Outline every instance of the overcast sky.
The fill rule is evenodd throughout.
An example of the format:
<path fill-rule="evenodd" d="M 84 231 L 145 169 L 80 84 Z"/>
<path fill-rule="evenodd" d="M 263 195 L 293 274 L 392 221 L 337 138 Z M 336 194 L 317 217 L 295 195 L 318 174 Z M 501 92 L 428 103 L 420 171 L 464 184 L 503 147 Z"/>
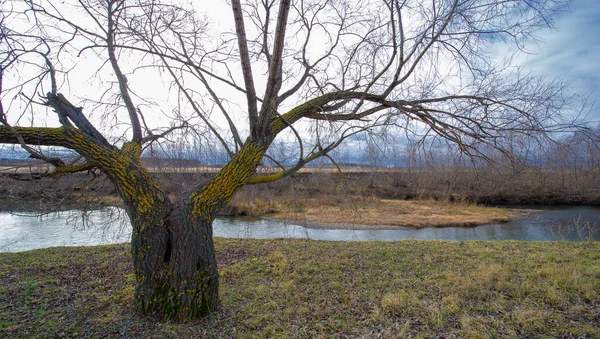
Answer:
<path fill-rule="evenodd" d="M 562 14 L 556 18 L 555 30 L 546 29 L 537 35 L 543 40 L 538 46 L 531 44 L 528 48 L 533 54 L 523 58 L 524 66 L 531 66 L 535 70 L 551 76 L 559 76 L 568 82 L 574 92 L 583 96 L 591 95 L 591 99 L 596 101 L 595 107 L 586 120 L 600 121 L 600 0 L 574 0 L 570 7 L 570 11 Z"/>
<path fill-rule="evenodd" d="M 597 102 L 585 120 L 600 122 L 600 0 L 573 0 L 568 10 L 555 17 L 555 24 L 554 29 L 545 29 L 537 33 L 540 41 L 527 45 L 527 51 L 531 54 L 520 56 L 519 63 L 526 67 L 531 67 L 535 72 L 553 77 L 558 77 L 566 81 L 574 93 L 579 94 L 582 98 L 590 96 L 590 100 Z M 217 16 L 213 10 L 211 17 L 218 23 L 227 26 L 232 25 L 231 12 L 230 6 L 224 2 L 218 1 Z"/>

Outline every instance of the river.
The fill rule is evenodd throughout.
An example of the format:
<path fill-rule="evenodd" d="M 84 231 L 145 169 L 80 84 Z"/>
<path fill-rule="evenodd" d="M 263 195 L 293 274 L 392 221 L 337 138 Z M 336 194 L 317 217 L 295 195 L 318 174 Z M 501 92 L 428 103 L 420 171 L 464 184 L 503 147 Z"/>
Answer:
<path fill-rule="evenodd" d="M 545 241 L 558 240 L 577 241 L 600 240 L 600 207 L 587 206 L 555 207 L 535 206 L 536 211 L 524 218 L 505 223 L 494 223 L 474 227 L 412 228 L 365 230 L 327 229 L 310 227 L 299 224 L 270 219 L 224 218 L 217 218 L 213 224 L 215 236 L 230 238 L 308 238 L 318 240 L 347 241 L 389 241 L 407 239 L 446 240 L 504 240 Z M 124 211 L 119 208 L 112 207 L 99 210 L 86 211 L 72 210 L 43 215 L 31 212 L 14 213 L 0 212 L 0 252 L 14 252 L 58 246 L 85 246 L 129 242 L 131 234 L 130 226 Z"/>

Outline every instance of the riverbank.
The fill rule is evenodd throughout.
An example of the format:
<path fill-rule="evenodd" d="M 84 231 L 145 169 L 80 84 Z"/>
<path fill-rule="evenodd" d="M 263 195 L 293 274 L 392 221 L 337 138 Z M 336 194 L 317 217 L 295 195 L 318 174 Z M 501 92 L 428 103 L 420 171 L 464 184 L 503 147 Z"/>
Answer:
<path fill-rule="evenodd" d="M 536 211 L 531 209 L 512 209 L 495 206 L 491 207 L 462 201 L 438 201 L 433 199 L 411 200 L 389 199 L 381 199 L 375 196 L 365 196 L 322 194 L 312 197 L 283 195 L 278 197 L 254 195 L 243 192 L 224 209 L 224 216 L 247 216 L 264 217 L 286 221 L 315 228 L 350 229 L 385 229 L 435 227 L 471 227 L 493 223 L 505 223 L 528 215 Z"/>
<path fill-rule="evenodd" d="M 319 228 L 352 229 L 382 229 L 436 227 L 470 227 L 492 223 L 505 223 L 519 217 L 526 215 L 527 211 L 518 211 L 494 207 L 488 207 L 474 204 L 427 200 L 395 200 L 371 198 L 366 201 L 356 198 L 345 201 L 337 201 L 330 198 L 308 199 L 302 201 L 299 207 L 276 211 L 265 215 L 271 218 L 288 221 Z"/>
<path fill-rule="evenodd" d="M 131 308 L 134 281 L 128 245 L 69 248 L 53 248 L 20 253 L 1 253 L 0 261 L 0 337 L 20 338 L 41 337 L 140 337 L 148 338 L 232 337 L 442 337 L 453 338 L 476 337 L 580 337 L 597 338 L 600 327 L 600 244 L 560 242 L 432 242 L 416 241 L 351 243 L 302 240 L 231 240 L 216 238 L 216 248 L 221 278 L 221 308 L 210 317 L 186 324 L 162 323 L 150 317 L 140 317 Z"/>
<path fill-rule="evenodd" d="M 344 174 L 327 168 L 307 168 L 301 172 L 271 183 L 245 186 L 237 196 L 237 200 L 249 202 L 269 200 L 275 204 L 280 200 L 292 201 L 296 199 L 318 198 L 325 195 L 337 201 L 342 197 L 360 197 L 364 199 L 413 200 L 418 201 L 429 200 L 465 203 L 490 204 L 600 205 L 600 173 L 598 167 L 586 169 L 568 168 L 555 169 L 549 168 L 483 168 L 476 172 L 467 168 L 402 168 L 392 169 L 386 168 L 374 169 L 344 168 Z M 12 179 L 10 173 L 0 173 L 0 198 L 42 200 L 47 204 L 66 204 L 81 200 L 97 202 L 99 197 L 117 199 L 117 192 L 106 176 L 81 173 L 60 177 L 41 177 L 31 174 L 22 173 L 19 180 Z M 201 169 L 168 167 L 153 168 L 152 174 L 166 193 L 174 197 L 188 189 L 190 185 L 209 181 L 215 173 Z"/>
<path fill-rule="evenodd" d="M 219 216 L 241 216 L 264 217 L 317 228 L 354 229 L 382 229 L 436 227 L 470 227 L 492 223 L 504 223 L 527 215 L 533 211 L 525 209 L 519 210 L 485 206 L 472 203 L 428 200 L 410 200 L 380 199 L 376 197 L 321 195 L 317 198 L 301 197 L 283 197 L 272 199 L 259 196 L 247 199 L 242 193 L 241 197 L 237 197 L 221 212 Z M 11 212 L 23 212 L 30 211 L 46 213 L 56 210 L 82 209 L 89 210 L 110 206 L 122 207 L 122 203 L 118 197 L 110 195 L 102 196 L 86 196 L 55 206 L 44 205 L 43 201 L 32 199 L 0 199 L 0 211 Z"/>
<path fill-rule="evenodd" d="M 471 170 L 457 168 L 441 170 L 428 169 L 387 169 L 379 171 L 350 171 L 344 174 L 322 169 L 311 169 L 271 183 L 245 186 L 221 212 L 220 216 L 248 216 L 273 218 L 316 228 L 375 229 L 390 229 L 406 227 L 444 227 L 451 226 L 468 227 L 492 223 L 503 223 L 527 215 L 528 211 L 517 211 L 499 207 L 485 207 L 488 203 L 515 204 L 600 204 L 600 198 L 596 186 L 600 181 L 584 181 L 579 175 L 577 181 L 557 180 L 566 173 L 547 170 L 542 171 L 526 170 L 516 173 L 507 169 L 495 171 L 481 170 L 476 177 Z M 0 209 L 6 211 L 20 211 L 29 209 L 48 212 L 76 207 L 83 209 L 91 209 L 103 206 L 118 206 L 122 204 L 113 185 L 104 176 L 92 176 L 81 173 L 57 179 L 53 178 L 25 181 L 15 181 L 7 175 L 0 175 L 0 196 L 5 198 L 0 204 Z M 152 173 L 172 200 L 187 189 L 191 183 L 206 182 L 214 174 L 206 172 L 180 172 L 164 168 Z M 548 184 L 561 182 L 561 187 Z"/>

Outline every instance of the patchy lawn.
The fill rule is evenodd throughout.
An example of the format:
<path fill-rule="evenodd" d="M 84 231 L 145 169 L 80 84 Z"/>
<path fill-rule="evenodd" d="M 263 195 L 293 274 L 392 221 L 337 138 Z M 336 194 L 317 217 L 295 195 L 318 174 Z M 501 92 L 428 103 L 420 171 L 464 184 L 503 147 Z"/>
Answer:
<path fill-rule="evenodd" d="M 428 337 L 469 338 L 502 337 L 512 338 L 555 337 L 600 337 L 600 244 L 560 242 L 453 242 L 431 241 L 369 242 L 321 242 L 306 240 L 229 240 L 217 238 L 216 243 L 221 275 L 221 306 L 218 312 L 202 320 L 184 324 L 161 323 L 150 317 L 139 317 L 131 307 L 134 282 L 128 245 L 49 249 L 0 254 L 0 338 L 59 337 L 138 337 L 142 338 L 235 337 Z"/>

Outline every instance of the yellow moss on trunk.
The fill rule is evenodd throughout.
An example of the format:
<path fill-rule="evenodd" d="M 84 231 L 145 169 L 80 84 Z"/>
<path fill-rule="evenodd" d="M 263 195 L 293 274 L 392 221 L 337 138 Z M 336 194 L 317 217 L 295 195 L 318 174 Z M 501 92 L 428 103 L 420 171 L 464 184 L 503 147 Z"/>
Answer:
<path fill-rule="evenodd" d="M 226 205 L 231 200 L 241 187 L 246 184 L 260 161 L 266 150 L 264 145 L 247 141 L 242 148 L 228 164 L 216 175 L 214 179 L 200 189 L 199 192 L 194 192 L 189 196 L 193 206 L 192 211 L 193 216 L 197 218 L 214 215 L 218 210 Z"/>

